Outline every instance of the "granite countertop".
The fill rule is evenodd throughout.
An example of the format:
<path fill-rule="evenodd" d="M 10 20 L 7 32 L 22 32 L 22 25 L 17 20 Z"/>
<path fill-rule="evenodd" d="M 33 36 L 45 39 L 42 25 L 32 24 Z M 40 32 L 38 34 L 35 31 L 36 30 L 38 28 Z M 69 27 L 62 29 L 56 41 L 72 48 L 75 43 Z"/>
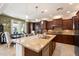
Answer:
<path fill-rule="evenodd" d="M 57 36 L 55 35 L 45 35 L 49 38 L 44 39 L 46 38 L 40 38 L 36 35 L 33 36 L 25 37 L 18 39 L 20 41 L 16 41 L 16 43 L 20 44 L 25 47 L 29 49 L 38 53 L 39 52 L 52 40 Z"/>
<path fill-rule="evenodd" d="M 50 34 L 59 35 L 79 35 L 79 30 L 52 30 L 52 33 Z"/>
<path fill-rule="evenodd" d="M 63 30 L 62 33 L 62 35 L 75 35 L 75 31 L 73 30 Z"/>

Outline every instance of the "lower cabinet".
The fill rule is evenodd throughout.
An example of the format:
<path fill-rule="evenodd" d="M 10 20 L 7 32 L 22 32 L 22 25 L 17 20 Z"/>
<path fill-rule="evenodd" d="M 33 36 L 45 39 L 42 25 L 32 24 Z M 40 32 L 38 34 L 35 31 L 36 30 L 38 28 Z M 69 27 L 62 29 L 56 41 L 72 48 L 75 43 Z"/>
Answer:
<path fill-rule="evenodd" d="M 57 35 L 54 40 L 56 42 L 68 44 L 74 45 L 74 40 L 75 40 L 73 35 Z"/>
<path fill-rule="evenodd" d="M 54 44 L 57 44 L 53 41 L 49 42 L 39 53 L 37 53 L 27 48 L 24 48 L 24 55 L 27 56 L 51 56 L 52 55 L 56 45 Z"/>

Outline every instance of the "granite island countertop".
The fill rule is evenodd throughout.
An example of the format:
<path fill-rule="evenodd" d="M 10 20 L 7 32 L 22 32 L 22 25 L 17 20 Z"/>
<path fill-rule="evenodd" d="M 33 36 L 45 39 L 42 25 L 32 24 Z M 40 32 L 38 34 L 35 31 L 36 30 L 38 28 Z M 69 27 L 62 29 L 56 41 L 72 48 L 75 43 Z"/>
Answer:
<path fill-rule="evenodd" d="M 36 35 L 27 37 L 20 38 L 15 42 L 23 46 L 24 47 L 36 52 L 37 53 L 41 51 L 46 45 L 56 37 L 56 35 L 45 35 L 49 38 L 40 38 Z"/>

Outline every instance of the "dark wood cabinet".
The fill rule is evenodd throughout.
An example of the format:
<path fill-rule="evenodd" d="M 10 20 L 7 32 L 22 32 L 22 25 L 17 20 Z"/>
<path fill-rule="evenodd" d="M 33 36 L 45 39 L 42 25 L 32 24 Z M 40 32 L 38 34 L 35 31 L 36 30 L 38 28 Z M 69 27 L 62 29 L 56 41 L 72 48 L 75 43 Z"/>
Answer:
<path fill-rule="evenodd" d="M 70 35 L 57 35 L 55 39 L 55 42 L 63 43 L 68 44 L 74 45 L 74 39 L 75 41 L 74 36 Z"/>
<path fill-rule="evenodd" d="M 29 21 L 27 24 L 27 33 L 30 34 L 31 32 L 31 23 Z"/>
<path fill-rule="evenodd" d="M 72 30 L 73 28 L 73 20 L 71 19 L 67 19 L 63 20 L 63 29 L 66 30 Z"/>
<path fill-rule="evenodd" d="M 53 25 L 55 25 L 61 27 L 62 27 L 62 18 L 58 19 L 54 19 L 53 21 Z"/>
<path fill-rule="evenodd" d="M 58 19 L 53 19 L 52 21 L 48 21 L 47 26 L 48 29 L 52 29 L 52 30 L 58 27 L 62 28 L 62 18 Z"/>
<path fill-rule="evenodd" d="M 59 18 L 61 19 L 54 19 L 51 21 L 49 21 L 43 20 L 43 24 L 40 22 L 36 23 L 30 22 L 28 24 L 28 31 L 26 32 L 30 33 L 31 31 L 31 23 L 33 26 L 33 30 L 36 30 L 35 27 L 38 26 L 40 30 L 41 28 L 43 32 L 44 29 L 45 30 L 49 30 L 52 29 L 50 30 L 57 29 L 69 30 L 73 30 L 73 20 L 71 19 L 65 19 Z M 75 20 L 75 23 L 78 23 L 78 20 Z M 77 25 L 77 27 L 78 27 L 78 26 Z"/>
<path fill-rule="evenodd" d="M 27 48 L 24 48 L 24 56 L 42 56 L 42 51 L 41 51 L 38 53 L 35 52 Z"/>
<path fill-rule="evenodd" d="M 52 27 L 53 21 L 48 21 L 47 23 L 47 27 L 48 31 L 50 29 L 52 29 Z"/>
<path fill-rule="evenodd" d="M 55 41 L 51 41 L 49 47 L 49 54 L 51 57 L 54 51 L 56 46 L 56 42 Z"/>

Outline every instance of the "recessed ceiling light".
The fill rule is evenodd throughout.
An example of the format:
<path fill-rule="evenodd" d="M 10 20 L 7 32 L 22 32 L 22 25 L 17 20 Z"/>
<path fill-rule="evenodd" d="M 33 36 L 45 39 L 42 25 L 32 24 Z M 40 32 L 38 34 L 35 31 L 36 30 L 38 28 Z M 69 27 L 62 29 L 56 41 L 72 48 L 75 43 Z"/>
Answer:
<path fill-rule="evenodd" d="M 48 18 L 42 18 L 42 20 L 48 20 Z"/>
<path fill-rule="evenodd" d="M 41 13 L 47 12 L 48 10 L 46 8 L 45 10 L 41 10 Z"/>
<path fill-rule="evenodd" d="M 49 10 L 44 10 L 46 12 Z"/>
<path fill-rule="evenodd" d="M 28 19 L 28 16 L 26 14 L 26 19 Z"/>
<path fill-rule="evenodd" d="M 38 21 L 38 19 L 35 19 L 35 21 Z"/>
<path fill-rule="evenodd" d="M 67 11 L 67 13 L 70 13 L 70 11 Z"/>
<path fill-rule="evenodd" d="M 62 18 L 62 15 L 57 15 L 53 17 L 53 19 L 57 19 Z"/>

